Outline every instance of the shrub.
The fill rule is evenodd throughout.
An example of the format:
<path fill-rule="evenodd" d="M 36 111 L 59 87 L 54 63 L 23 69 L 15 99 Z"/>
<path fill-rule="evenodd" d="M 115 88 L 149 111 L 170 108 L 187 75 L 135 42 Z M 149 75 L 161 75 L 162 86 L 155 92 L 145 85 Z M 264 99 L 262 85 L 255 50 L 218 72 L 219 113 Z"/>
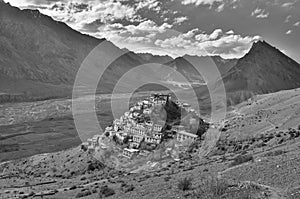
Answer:
<path fill-rule="evenodd" d="M 131 185 L 126 185 L 122 187 L 122 189 L 125 193 L 133 191 L 135 189 L 134 185 L 130 184 Z"/>
<path fill-rule="evenodd" d="M 107 186 L 103 186 L 100 188 L 99 197 L 101 198 L 111 196 L 115 194 L 115 191 L 111 188 Z"/>
<path fill-rule="evenodd" d="M 226 132 L 227 130 L 228 129 L 224 127 L 219 130 L 222 132 Z"/>
<path fill-rule="evenodd" d="M 167 182 L 172 178 L 170 176 L 166 176 L 165 178 L 164 176 L 164 181 Z"/>
<path fill-rule="evenodd" d="M 178 189 L 179 189 L 183 191 L 191 190 L 192 188 L 192 178 L 190 177 L 186 177 L 184 178 L 180 180 L 179 179 L 178 185 Z"/>
<path fill-rule="evenodd" d="M 69 190 L 73 190 L 77 188 L 77 187 L 78 186 L 74 185 L 72 186 L 71 186 Z"/>
<path fill-rule="evenodd" d="M 92 161 L 88 162 L 87 170 L 88 172 L 91 171 L 99 170 L 104 168 L 104 164 L 97 160 L 96 161 Z"/>
<path fill-rule="evenodd" d="M 232 163 L 231 162 L 231 166 L 234 166 L 242 164 L 250 161 L 254 161 L 254 159 L 252 155 L 248 155 L 249 154 L 245 155 L 240 155 L 235 158 L 234 159 Z"/>
<path fill-rule="evenodd" d="M 88 196 L 92 194 L 89 190 L 85 190 L 80 192 L 75 196 L 75 198 L 79 198 Z"/>
<path fill-rule="evenodd" d="M 224 195 L 225 195 L 229 187 L 229 183 L 228 185 L 227 181 L 223 180 L 213 177 L 211 177 L 211 178 L 204 181 L 202 183 L 192 195 L 192 198 L 203 199 L 225 199 Z"/>
<path fill-rule="evenodd" d="M 56 167 L 52 167 L 51 170 L 53 173 L 57 172 L 57 168 Z"/>

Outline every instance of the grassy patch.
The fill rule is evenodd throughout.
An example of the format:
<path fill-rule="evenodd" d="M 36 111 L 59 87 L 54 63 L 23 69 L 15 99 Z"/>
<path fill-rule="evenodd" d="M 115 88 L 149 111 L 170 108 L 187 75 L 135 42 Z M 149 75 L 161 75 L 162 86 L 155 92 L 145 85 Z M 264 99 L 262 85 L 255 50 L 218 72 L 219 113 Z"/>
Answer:
<path fill-rule="evenodd" d="M 252 184 L 246 184 L 242 186 L 235 185 L 233 184 L 229 184 L 226 180 L 214 178 L 213 177 L 204 181 L 203 181 L 201 185 L 197 187 L 197 188 L 192 194 L 192 199 L 257 199 L 262 197 L 261 195 L 261 191 L 260 187 L 257 186 Z"/>

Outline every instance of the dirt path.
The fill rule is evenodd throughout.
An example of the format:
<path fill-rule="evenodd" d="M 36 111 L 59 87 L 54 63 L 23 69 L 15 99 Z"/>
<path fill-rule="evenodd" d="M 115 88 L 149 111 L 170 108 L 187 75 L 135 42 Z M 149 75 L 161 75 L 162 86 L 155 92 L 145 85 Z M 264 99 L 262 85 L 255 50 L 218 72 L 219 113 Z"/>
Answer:
<path fill-rule="evenodd" d="M 214 128 L 209 128 L 207 132 L 206 133 L 204 142 L 199 152 L 199 157 L 204 157 L 208 155 L 212 150 L 215 146 L 220 137 L 221 133 L 218 129 Z"/>
<path fill-rule="evenodd" d="M 248 181 L 244 181 L 241 183 L 245 183 L 255 185 L 261 187 L 270 191 L 271 195 L 268 197 L 271 199 L 287 199 L 287 194 L 282 190 L 280 190 L 270 186 L 261 184 L 259 183 Z"/>

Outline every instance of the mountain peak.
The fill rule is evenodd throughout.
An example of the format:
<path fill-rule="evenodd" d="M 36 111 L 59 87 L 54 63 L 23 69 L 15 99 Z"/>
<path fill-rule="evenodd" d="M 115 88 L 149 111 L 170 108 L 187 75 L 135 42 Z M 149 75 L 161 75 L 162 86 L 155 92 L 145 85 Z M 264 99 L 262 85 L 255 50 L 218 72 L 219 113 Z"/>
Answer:
<path fill-rule="evenodd" d="M 275 48 L 265 41 L 264 40 L 261 40 L 257 41 L 253 43 L 251 48 L 249 52 L 253 51 L 253 50 L 269 48 L 275 49 Z"/>
<path fill-rule="evenodd" d="M 279 50 L 268 43 L 264 41 L 258 41 L 253 44 L 250 50 L 243 58 L 239 59 L 236 65 L 230 70 L 228 74 L 224 79 L 224 84 L 226 84 L 226 89 L 228 92 L 235 91 L 244 91 L 258 93 L 267 93 L 296 88 L 300 86 L 299 76 L 300 74 L 300 65 L 296 62 L 287 56 Z"/>
<path fill-rule="evenodd" d="M 242 60 L 245 59 L 253 57 L 252 58 L 256 57 L 258 59 L 262 59 L 274 57 L 274 58 L 283 57 L 289 58 L 284 54 L 283 54 L 280 50 L 266 42 L 267 41 L 259 40 L 261 41 L 254 42 L 248 53 L 242 58 Z"/>

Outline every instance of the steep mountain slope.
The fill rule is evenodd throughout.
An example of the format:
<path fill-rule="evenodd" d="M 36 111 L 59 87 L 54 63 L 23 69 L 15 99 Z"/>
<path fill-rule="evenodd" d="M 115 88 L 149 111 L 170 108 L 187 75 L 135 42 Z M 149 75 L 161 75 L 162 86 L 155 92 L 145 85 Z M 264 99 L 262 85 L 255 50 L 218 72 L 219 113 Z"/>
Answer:
<path fill-rule="evenodd" d="M 19 99 L 25 100 L 25 98 L 36 99 L 64 96 L 70 96 L 72 90 L 72 86 L 79 68 L 86 56 L 99 44 L 104 41 L 109 43 L 103 39 L 97 39 L 88 35 L 84 35 L 72 29 L 63 23 L 55 21 L 51 18 L 42 14 L 38 11 L 34 10 L 20 10 L 19 8 L 13 7 L 1 1 L 0 4 L 0 74 L 1 80 L 0 93 L 5 93 L 5 100 L 9 94 L 20 95 Z M 104 86 L 99 90 L 102 92 L 108 92 L 112 90 L 112 85 L 117 78 L 136 65 L 143 64 L 142 59 L 133 53 L 130 56 L 127 52 L 112 63 L 104 78 Z M 122 54 L 122 50 L 110 43 L 110 52 L 111 51 Z M 101 60 L 107 57 L 96 57 L 101 68 Z"/>
<path fill-rule="evenodd" d="M 247 54 L 237 62 L 237 64 L 224 75 L 223 80 L 227 94 L 233 101 L 232 103 L 237 103 L 246 99 L 255 94 L 261 94 L 296 88 L 300 87 L 300 65 L 277 49 L 264 41 L 255 42 Z"/>
<path fill-rule="evenodd" d="M 0 3 L 0 31 L 1 35 L 0 40 L 0 47 L 1 51 L 0 58 L 0 72 L 14 79 L 25 79 L 48 83 L 63 84 L 70 84 L 74 80 L 74 76 L 80 64 L 90 50 L 102 41 L 74 31 L 65 24 L 53 20 L 49 17 L 41 14 L 37 11 L 31 10 L 21 10 L 4 3 Z"/>
<path fill-rule="evenodd" d="M 224 78 L 223 78 L 228 92 L 240 90 L 245 90 L 252 91 L 256 93 L 266 93 L 275 92 L 280 90 L 289 89 L 300 87 L 300 65 L 277 49 L 273 47 L 264 41 L 260 41 L 255 43 L 247 54 L 237 62 L 236 66 L 232 68 Z"/>

